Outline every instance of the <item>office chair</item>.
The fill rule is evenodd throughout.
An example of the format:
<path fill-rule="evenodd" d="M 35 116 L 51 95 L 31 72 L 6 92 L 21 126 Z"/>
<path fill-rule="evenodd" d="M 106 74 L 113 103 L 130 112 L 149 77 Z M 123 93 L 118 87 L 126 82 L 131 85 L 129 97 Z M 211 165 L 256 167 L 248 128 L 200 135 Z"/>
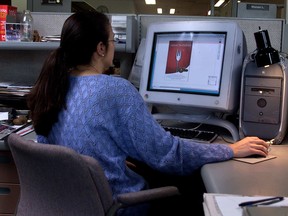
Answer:
<path fill-rule="evenodd" d="M 106 177 L 98 161 L 91 157 L 82 155 L 67 147 L 56 145 L 35 143 L 34 141 L 28 140 L 14 133 L 9 135 L 8 142 L 18 172 L 20 184 L 20 196 L 18 206 L 16 210 L 16 215 L 20 216 L 24 215 L 35 216 L 67 215 L 71 216 L 76 215 L 96 215 L 98 216 L 115 215 L 119 208 L 124 208 L 129 206 L 176 195 L 180 192 L 173 186 L 169 186 L 122 194 L 115 199 L 112 198 L 112 192 Z"/>

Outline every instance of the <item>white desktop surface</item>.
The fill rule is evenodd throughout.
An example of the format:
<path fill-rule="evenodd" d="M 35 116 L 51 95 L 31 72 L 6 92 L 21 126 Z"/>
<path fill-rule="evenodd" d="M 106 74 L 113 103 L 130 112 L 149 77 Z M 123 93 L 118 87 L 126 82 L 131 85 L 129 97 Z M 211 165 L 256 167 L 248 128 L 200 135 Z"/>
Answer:
<path fill-rule="evenodd" d="M 254 164 L 250 164 L 233 160 L 226 161 L 224 162 L 207 164 L 202 167 L 201 172 L 202 178 L 208 193 L 218 193 L 235 194 L 252 196 L 256 195 L 281 196 L 288 196 L 288 145 L 273 145 L 269 154 L 277 156 L 275 157 L 277 158 Z"/>

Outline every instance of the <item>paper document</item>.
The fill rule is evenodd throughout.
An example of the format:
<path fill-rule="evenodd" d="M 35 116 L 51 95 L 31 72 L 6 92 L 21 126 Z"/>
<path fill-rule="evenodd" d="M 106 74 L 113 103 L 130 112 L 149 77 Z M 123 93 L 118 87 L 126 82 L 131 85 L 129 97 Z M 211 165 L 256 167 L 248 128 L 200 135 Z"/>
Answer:
<path fill-rule="evenodd" d="M 243 210 L 243 216 L 287 216 L 288 214 L 288 207 L 245 207 Z"/>
<path fill-rule="evenodd" d="M 272 197 L 270 196 L 243 196 L 239 195 L 223 194 L 205 193 L 204 196 L 204 201 L 203 206 L 205 214 L 205 216 L 242 216 L 243 214 L 243 208 L 239 206 L 240 203 L 248 201 L 252 201 Z M 288 207 L 288 198 L 284 196 L 284 200 L 273 204 L 269 205 L 269 207 Z M 264 206 L 260 208 L 265 208 Z"/>
<path fill-rule="evenodd" d="M 0 112 L 0 121 L 7 120 L 9 119 L 9 112 Z"/>

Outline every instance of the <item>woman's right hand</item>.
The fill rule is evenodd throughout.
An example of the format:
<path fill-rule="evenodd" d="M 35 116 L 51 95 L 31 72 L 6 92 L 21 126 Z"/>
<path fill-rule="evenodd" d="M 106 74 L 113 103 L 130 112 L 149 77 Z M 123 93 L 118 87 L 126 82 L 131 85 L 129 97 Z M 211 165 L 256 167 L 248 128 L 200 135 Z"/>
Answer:
<path fill-rule="evenodd" d="M 232 149 L 234 154 L 234 157 L 246 157 L 252 155 L 257 155 L 265 157 L 269 154 L 268 153 L 270 145 L 269 143 L 264 141 L 265 140 L 260 139 L 257 137 L 246 137 L 238 141 L 233 144 L 229 144 L 229 145 Z"/>

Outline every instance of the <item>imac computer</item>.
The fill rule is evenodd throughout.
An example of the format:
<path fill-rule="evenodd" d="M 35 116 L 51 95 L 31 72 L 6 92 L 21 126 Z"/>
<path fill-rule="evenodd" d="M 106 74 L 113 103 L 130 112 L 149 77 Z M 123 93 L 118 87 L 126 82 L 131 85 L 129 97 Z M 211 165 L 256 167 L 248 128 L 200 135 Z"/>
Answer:
<path fill-rule="evenodd" d="M 164 22 L 151 24 L 148 28 L 146 37 L 145 52 L 139 91 L 146 102 L 150 105 L 167 108 L 165 111 L 154 114 L 156 119 L 170 119 L 221 126 L 229 130 L 234 140 L 239 140 L 239 132 L 233 124 L 222 117 L 222 114 L 231 114 L 236 113 L 239 107 L 242 63 L 246 53 L 245 39 L 242 31 L 236 22 L 228 21 L 213 21 L 186 21 Z"/>

